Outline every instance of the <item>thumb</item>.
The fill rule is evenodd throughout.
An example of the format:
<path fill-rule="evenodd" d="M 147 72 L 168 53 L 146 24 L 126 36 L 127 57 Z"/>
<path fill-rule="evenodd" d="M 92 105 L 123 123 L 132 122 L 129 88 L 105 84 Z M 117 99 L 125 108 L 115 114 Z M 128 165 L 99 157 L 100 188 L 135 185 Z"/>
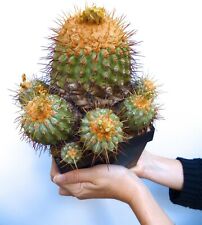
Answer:
<path fill-rule="evenodd" d="M 57 175 L 53 178 L 53 182 L 59 185 L 70 184 L 80 183 L 85 182 L 93 182 L 94 176 L 95 178 L 95 173 L 93 168 L 88 168 L 90 169 L 78 169 L 62 174 L 55 174 Z"/>

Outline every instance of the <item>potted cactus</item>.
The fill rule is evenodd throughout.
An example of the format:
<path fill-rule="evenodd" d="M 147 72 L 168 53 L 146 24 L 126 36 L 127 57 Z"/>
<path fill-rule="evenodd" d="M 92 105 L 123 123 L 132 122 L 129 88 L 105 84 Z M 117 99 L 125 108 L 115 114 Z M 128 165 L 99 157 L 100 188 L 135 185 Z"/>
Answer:
<path fill-rule="evenodd" d="M 23 136 L 37 148 L 49 149 L 56 162 L 61 173 L 77 168 L 89 167 L 96 164 L 105 163 L 114 163 L 126 166 L 137 161 L 147 142 L 152 140 L 154 132 L 153 121 L 158 117 L 158 108 L 155 102 L 157 95 L 156 85 L 147 77 L 137 76 L 138 65 L 136 61 L 137 52 L 133 48 L 137 44 L 130 39 L 134 32 L 128 32 L 122 18 L 118 19 L 104 9 L 93 5 L 87 7 L 82 11 L 78 11 L 73 15 L 67 17 L 58 29 L 54 29 L 54 34 L 51 38 L 51 45 L 47 48 L 49 52 L 47 57 L 48 61 L 45 71 L 46 77 L 29 79 L 23 74 L 21 84 L 16 96 L 21 108 L 21 114 L 18 118 Z"/>

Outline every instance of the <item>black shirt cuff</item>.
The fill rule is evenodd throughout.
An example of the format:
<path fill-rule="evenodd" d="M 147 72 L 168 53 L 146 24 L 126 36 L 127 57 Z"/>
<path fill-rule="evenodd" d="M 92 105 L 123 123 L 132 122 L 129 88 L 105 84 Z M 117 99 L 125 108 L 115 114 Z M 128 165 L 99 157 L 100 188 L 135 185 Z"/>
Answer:
<path fill-rule="evenodd" d="M 183 187 L 181 191 L 178 191 L 173 189 L 169 189 L 169 195 L 170 199 L 174 204 L 178 204 L 183 206 L 188 207 L 195 209 L 202 209 L 202 159 L 189 159 L 179 158 L 178 156 L 177 160 L 181 162 L 183 169 L 184 178 L 184 182 Z"/>

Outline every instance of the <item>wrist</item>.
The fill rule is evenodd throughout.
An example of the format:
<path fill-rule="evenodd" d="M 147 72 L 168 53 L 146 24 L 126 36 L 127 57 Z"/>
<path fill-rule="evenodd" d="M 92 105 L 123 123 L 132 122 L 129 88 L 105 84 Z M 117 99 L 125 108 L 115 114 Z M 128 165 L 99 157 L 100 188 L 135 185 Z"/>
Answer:
<path fill-rule="evenodd" d="M 150 179 L 155 170 L 156 171 L 158 167 L 158 158 L 157 156 L 152 154 L 148 152 L 144 152 L 138 162 L 136 166 L 132 168 L 132 171 L 135 172 L 136 175 L 142 178 L 149 179 Z"/>
<path fill-rule="evenodd" d="M 156 170 L 157 172 L 159 168 L 158 161 L 158 156 L 154 155 L 150 153 L 148 153 L 149 155 L 149 157 L 145 164 L 143 165 L 142 172 L 142 178 L 149 179 L 151 179 L 156 172 Z"/>
<path fill-rule="evenodd" d="M 169 225 L 173 224 L 172 222 L 165 213 L 160 207 L 153 197 L 152 195 L 146 186 L 142 183 L 139 183 L 135 185 L 134 191 L 132 195 L 130 200 L 129 205 L 142 225 L 152 225 L 150 224 L 160 225 L 164 224 L 165 225 Z"/>
<path fill-rule="evenodd" d="M 142 197 L 143 197 L 146 195 L 144 194 L 150 191 L 148 189 L 140 179 L 140 182 L 137 182 L 133 184 L 133 190 L 132 190 L 130 195 L 131 197 L 128 203 L 129 205 L 132 209 L 137 205 L 137 206 L 142 204 L 141 201 Z"/>
<path fill-rule="evenodd" d="M 153 200 L 147 187 L 142 184 L 139 184 L 135 186 L 135 187 L 133 195 L 131 197 L 129 204 L 130 208 L 132 209 L 140 223 L 145 225 L 148 224 L 154 224 L 153 221 L 153 215 L 152 211 L 153 205 Z"/>
<path fill-rule="evenodd" d="M 137 195 L 135 194 L 140 191 L 138 190 L 141 189 L 142 186 L 144 186 L 140 178 L 136 176 L 136 175 L 132 173 L 128 173 L 126 177 L 125 175 L 124 181 L 122 178 L 121 185 L 120 187 L 119 185 L 119 190 L 121 187 L 121 195 L 122 199 L 119 199 L 126 203 L 130 206 L 131 206 L 133 197 Z"/>
<path fill-rule="evenodd" d="M 146 186 L 142 183 L 141 179 L 135 175 L 134 175 L 129 178 L 129 180 L 125 183 L 127 184 L 125 188 L 125 193 L 127 194 L 126 199 L 126 203 L 131 207 L 134 203 L 134 199 L 136 199 L 136 196 L 140 194 L 142 194 L 143 190 L 145 190 Z"/>
<path fill-rule="evenodd" d="M 137 167 L 133 168 L 133 171 L 139 176 L 143 178 L 148 179 L 152 181 L 168 187 L 170 188 L 179 190 L 182 189 L 184 180 L 183 173 L 182 165 L 181 164 L 178 160 L 172 159 L 167 158 L 151 154 L 152 153 L 147 153 L 143 155 L 143 158 L 140 158 L 140 163 L 138 160 L 138 164 Z"/>

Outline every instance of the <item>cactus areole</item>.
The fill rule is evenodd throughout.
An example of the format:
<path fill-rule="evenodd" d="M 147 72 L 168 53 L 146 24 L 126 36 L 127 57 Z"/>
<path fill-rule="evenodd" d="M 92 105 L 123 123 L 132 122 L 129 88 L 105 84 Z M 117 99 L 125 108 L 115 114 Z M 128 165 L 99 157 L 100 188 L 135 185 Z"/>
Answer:
<path fill-rule="evenodd" d="M 126 166 L 133 161 L 137 161 L 147 142 L 152 140 L 154 131 L 153 122 L 158 116 L 158 108 L 156 103 L 157 91 L 155 83 L 151 79 L 138 75 L 138 54 L 136 50 L 137 42 L 131 39 L 136 32 L 128 31 L 128 25 L 123 21 L 123 17 L 117 19 L 113 13 L 107 12 L 104 7 L 88 6 L 83 10 L 77 10 L 74 14 L 64 17 L 58 28 L 52 29 L 54 33 L 50 39 L 52 43 L 47 48 L 48 52 L 47 57 L 48 62 L 44 69 L 45 76 L 28 80 L 24 73 L 19 88 L 15 97 L 21 109 L 21 113 L 18 119 L 23 137 L 34 145 L 36 149 L 40 148 L 49 149 L 55 159 L 60 171 L 65 172 L 77 168 L 89 167 L 101 163 L 114 163 Z"/>

